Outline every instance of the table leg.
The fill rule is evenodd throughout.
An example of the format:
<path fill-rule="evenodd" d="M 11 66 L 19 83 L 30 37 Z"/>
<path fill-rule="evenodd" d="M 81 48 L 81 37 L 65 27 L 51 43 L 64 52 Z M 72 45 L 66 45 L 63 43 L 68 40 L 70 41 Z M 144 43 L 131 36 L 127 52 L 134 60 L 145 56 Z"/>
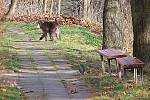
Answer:
<path fill-rule="evenodd" d="M 134 83 L 135 81 L 135 77 L 136 79 L 135 73 L 136 75 L 135 71 L 135 67 L 134 70 Z"/>
<path fill-rule="evenodd" d="M 137 68 L 134 68 L 134 80 L 137 85 Z"/>
<path fill-rule="evenodd" d="M 119 69 L 118 67 L 119 70 L 118 74 L 120 75 L 118 75 L 120 80 L 122 80 L 122 69 L 120 64 L 118 64 Z"/>
<path fill-rule="evenodd" d="M 124 68 L 124 75 L 125 87 L 127 87 L 127 70 L 128 69 Z"/>
<path fill-rule="evenodd" d="M 104 60 L 102 54 L 101 56 L 101 64 L 103 73 L 105 73 Z"/>
<path fill-rule="evenodd" d="M 108 63 L 108 64 L 109 69 L 108 67 L 109 75 L 111 75 L 111 68 L 110 59 L 107 59 Z"/>
<path fill-rule="evenodd" d="M 141 66 L 140 71 L 140 79 L 142 85 L 143 83 L 143 68 Z"/>
<path fill-rule="evenodd" d="M 116 67 L 115 65 L 116 69 L 116 75 L 118 72 L 118 64 L 116 60 L 115 59 Z"/>

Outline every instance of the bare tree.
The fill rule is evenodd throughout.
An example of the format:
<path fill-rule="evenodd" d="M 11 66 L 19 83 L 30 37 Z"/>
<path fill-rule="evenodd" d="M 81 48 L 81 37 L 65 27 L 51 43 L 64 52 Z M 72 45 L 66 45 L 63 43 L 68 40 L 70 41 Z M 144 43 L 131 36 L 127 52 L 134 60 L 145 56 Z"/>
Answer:
<path fill-rule="evenodd" d="M 54 2 L 55 1 L 51 0 L 50 12 L 50 15 L 52 15 Z"/>
<path fill-rule="evenodd" d="M 47 4 L 48 0 L 43 0 L 43 13 L 46 13 L 47 11 Z"/>
<path fill-rule="evenodd" d="M 91 9 L 90 4 L 91 0 L 84 0 L 84 12 L 83 16 L 84 14 L 84 19 L 89 20 L 87 21 L 91 21 L 90 17 L 91 19 Z"/>
<path fill-rule="evenodd" d="M 58 0 L 58 16 L 60 16 L 61 10 L 61 0 Z"/>
<path fill-rule="evenodd" d="M 4 14 L 4 6 L 3 8 L 4 1 L 2 0 L 0 0 L 0 20 L 1 20 Z"/>
<path fill-rule="evenodd" d="M 84 19 L 87 19 L 87 13 L 88 3 L 87 5 L 88 1 L 89 0 L 84 0 Z"/>
<path fill-rule="evenodd" d="M 15 10 L 18 0 L 11 0 L 11 1 L 8 12 L 7 11 L 6 16 L 10 16 L 14 14 Z"/>

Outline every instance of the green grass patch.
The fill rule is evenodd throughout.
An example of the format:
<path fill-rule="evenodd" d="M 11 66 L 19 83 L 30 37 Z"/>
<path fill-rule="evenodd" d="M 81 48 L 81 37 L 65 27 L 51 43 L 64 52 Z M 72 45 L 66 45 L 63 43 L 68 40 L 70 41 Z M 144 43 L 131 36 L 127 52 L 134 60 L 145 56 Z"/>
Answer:
<path fill-rule="evenodd" d="M 114 91 L 121 92 L 119 91 L 124 91 L 125 90 L 125 86 L 122 84 L 118 84 L 114 87 Z"/>
<path fill-rule="evenodd" d="M 16 71 L 20 68 L 20 64 L 19 59 L 15 58 L 13 59 L 9 59 L 9 60 L 5 62 L 5 64 L 7 67 L 7 69 Z"/>
<path fill-rule="evenodd" d="M 91 84 L 91 86 L 95 88 L 95 91 L 99 92 L 100 91 L 101 92 L 105 90 L 111 90 L 113 88 L 113 84 L 114 84 L 116 78 L 114 77 L 105 77 L 101 78 L 88 78 L 84 80 L 89 84 Z"/>
<path fill-rule="evenodd" d="M 99 37 L 94 35 L 94 33 L 90 32 L 91 31 L 85 28 L 82 28 L 78 26 L 74 27 L 67 26 L 63 26 L 62 29 L 62 35 L 66 34 L 65 35 L 66 39 L 65 37 L 66 42 L 68 40 L 70 40 L 72 44 L 74 42 L 76 43 L 77 42 L 84 45 L 90 45 L 98 47 L 101 47 L 102 42 L 102 38 L 100 35 Z M 67 37 L 70 38 L 66 40 Z M 74 41 L 72 41 L 73 39 Z"/>
<path fill-rule="evenodd" d="M 95 51 L 96 50 L 99 48 L 101 48 L 102 41 L 102 37 L 97 37 L 94 33 L 90 32 L 90 30 L 83 28 L 82 28 L 78 26 L 63 26 L 62 28 L 61 41 L 59 41 L 54 45 L 58 48 L 61 49 L 60 55 L 64 55 L 64 57 L 66 57 L 74 67 L 75 69 L 79 69 L 81 64 L 83 64 L 82 61 L 83 60 L 85 60 L 87 62 L 85 66 L 97 67 L 97 63 L 96 62 L 100 61 L 100 57 L 99 56 Z"/>
<path fill-rule="evenodd" d="M 23 100 L 21 95 L 21 91 L 18 89 L 14 87 L 10 88 L 1 88 L 0 91 L 0 100 Z"/>
<path fill-rule="evenodd" d="M 11 35 L 5 35 L 5 36 L 0 38 L 0 55 L 3 56 L 7 57 L 7 60 L 3 63 L 5 64 L 7 68 L 5 69 L 13 70 L 17 70 L 19 67 L 19 59 L 15 56 L 17 55 L 13 55 L 16 53 L 14 49 L 13 50 L 14 46 L 14 43 L 12 41 L 13 39 L 9 36 Z"/>
<path fill-rule="evenodd" d="M 11 45 L 11 38 L 7 37 L 0 37 L 0 55 L 7 56 L 9 56 L 11 47 L 12 43 Z"/>
<path fill-rule="evenodd" d="M 6 28 L 6 32 L 12 34 L 11 36 L 13 39 L 13 41 L 21 41 L 22 40 L 23 41 L 30 38 L 34 39 L 34 40 L 38 38 L 37 36 L 39 36 L 36 34 L 41 34 L 41 30 L 40 32 L 39 29 L 38 30 L 37 25 L 29 23 L 25 23 L 15 22 L 6 22 L 5 24 Z"/>

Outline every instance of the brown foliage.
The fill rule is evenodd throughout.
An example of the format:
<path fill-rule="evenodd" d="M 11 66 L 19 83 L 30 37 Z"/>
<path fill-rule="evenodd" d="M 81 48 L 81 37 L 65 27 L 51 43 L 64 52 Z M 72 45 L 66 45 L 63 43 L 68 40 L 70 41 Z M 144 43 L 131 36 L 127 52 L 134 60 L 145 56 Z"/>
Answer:
<path fill-rule="evenodd" d="M 0 22 L 2 20 L 5 15 L 6 11 L 5 7 L 2 5 L 4 5 L 4 1 L 2 0 L 0 0 Z"/>
<path fill-rule="evenodd" d="M 1 80 L 0 81 L 0 88 L 12 87 L 16 87 L 17 85 L 16 80 L 3 79 Z"/>

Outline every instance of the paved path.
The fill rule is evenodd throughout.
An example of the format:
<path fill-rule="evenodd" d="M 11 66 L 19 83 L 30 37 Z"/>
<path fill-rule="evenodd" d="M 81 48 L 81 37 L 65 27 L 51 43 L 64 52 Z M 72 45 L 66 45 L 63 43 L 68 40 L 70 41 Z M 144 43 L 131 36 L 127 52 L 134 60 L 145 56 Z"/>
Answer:
<path fill-rule="evenodd" d="M 41 46 L 43 42 L 36 42 L 24 41 L 20 42 L 18 41 L 17 43 L 21 48 L 17 50 L 17 54 L 21 62 L 22 67 L 21 68 L 20 73 L 9 74 L 14 77 L 12 78 L 17 78 L 17 81 L 22 90 L 25 92 L 26 100 L 87 100 L 87 98 L 91 95 L 83 81 L 80 81 L 74 78 L 74 75 L 79 71 L 73 70 L 71 68 L 69 63 L 68 65 L 68 61 L 61 57 L 56 50 L 52 48 L 50 49 L 43 49 Z M 45 52 L 47 52 L 45 51 L 49 50 L 49 55 L 51 56 L 47 56 Z"/>

